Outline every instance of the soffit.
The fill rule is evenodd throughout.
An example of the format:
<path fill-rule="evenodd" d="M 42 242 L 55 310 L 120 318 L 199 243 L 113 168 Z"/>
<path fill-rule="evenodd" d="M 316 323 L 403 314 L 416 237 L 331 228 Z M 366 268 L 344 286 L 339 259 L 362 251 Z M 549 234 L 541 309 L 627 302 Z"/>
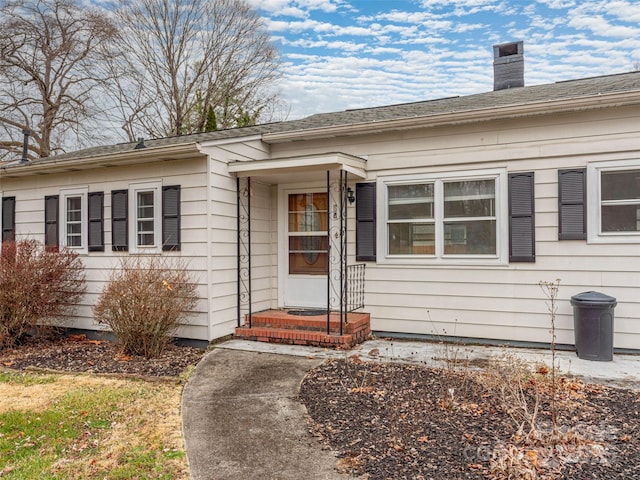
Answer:
<path fill-rule="evenodd" d="M 366 159 L 343 153 L 326 153 L 326 154 L 302 156 L 251 161 L 241 161 L 229 163 L 229 172 L 239 177 L 250 177 L 273 184 L 290 183 L 323 179 L 327 171 L 344 171 L 360 179 L 366 178 Z"/>

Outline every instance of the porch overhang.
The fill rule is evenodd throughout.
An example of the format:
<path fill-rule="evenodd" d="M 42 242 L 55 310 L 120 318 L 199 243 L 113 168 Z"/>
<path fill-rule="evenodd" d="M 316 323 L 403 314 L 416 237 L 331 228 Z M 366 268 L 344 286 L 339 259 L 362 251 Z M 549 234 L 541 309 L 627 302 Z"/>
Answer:
<path fill-rule="evenodd" d="M 250 177 L 267 181 L 271 183 L 279 183 L 295 181 L 297 177 L 308 179 L 309 173 L 323 173 L 327 171 L 345 171 L 359 179 L 366 179 L 366 159 L 343 153 L 328 153 L 322 154 L 270 159 L 266 160 L 238 161 L 229 163 L 229 172 L 238 177 Z"/>

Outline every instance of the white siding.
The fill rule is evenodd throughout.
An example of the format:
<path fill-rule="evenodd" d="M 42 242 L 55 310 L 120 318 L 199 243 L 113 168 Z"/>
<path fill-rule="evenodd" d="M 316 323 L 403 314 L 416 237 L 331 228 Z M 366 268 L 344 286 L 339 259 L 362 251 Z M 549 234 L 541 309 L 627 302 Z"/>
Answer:
<path fill-rule="evenodd" d="M 258 140 L 241 143 L 227 143 L 220 145 L 204 146 L 203 151 L 209 154 L 209 189 L 210 215 L 209 232 L 211 303 L 211 323 L 210 340 L 233 333 L 238 321 L 237 302 L 237 195 L 236 178 L 230 175 L 227 168 L 228 162 L 267 158 L 266 146 Z M 251 196 L 252 288 L 252 311 L 257 311 L 271 308 L 273 264 L 271 227 L 272 197 L 269 186 L 258 182 L 252 182 Z M 243 307 L 242 316 L 248 310 Z"/>
<path fill-rule="evenodd" d="M 640 115 L 636 106 L 616 109 L 537 117 L 353 137 L 335 137 L 329 147 L 324 140 L 272 144 L 272 155 L 281 157 L 339 151 L 367 158 L 368 180 L 394 175 L 444 173 L 481 169 L 506 168 L 508 172 L 535 171 L 536 263 L 512 263 L 506 266 L 431 266 L 395 265 L 391 262 L 367 262 L 366 275 L 365 310 L 372 314 L 372 329 L 379 331 L 422 334 L 453 335 L 467 337 L 535 342 L 550 342 L 550 321 L 539 281 L 561 280 L 559 296 L 558 342 L 573 344 L 573 315 L 569 300 L 572 295 L 589 290 L 597 290 L 617 298 L 618 305 L 615 310 L 615 347 L 640 349 L 640 244 L 589 244 L 585 241 L 558 241 L 557 175 L 560 168 L 585 167 L 591 161 L 634 159 L 640 168 Z M 350 252 L 354 241 L 353 224 L 350 220 Z M 386 226 L 379 221 L 378 230 Z"/>
<path fill-rule="evenodd" d="M 200 299 L 195 311 L 176 334 L 183 338 L 208 339 L 207 259 L 206 240 L 206 185 L 205 162 L 202 158 L 153 163 L 137 166 L 120 166 L 116 168 L 97 168 L 89 170 L 2 179 L 2 195 L 16 197 L 16 240 L 29 239 L 44 240 L 44 196 L 60 194 L 60 189 L 82 187 L 87 187 L 89 192 L 104 192 L 104 231 L 105 247 L 104 252 L 91 252 L 80 256 L 86 268 L 87 292 L 73 317 L 65 320 L 63 326 L 85 329 L 100 329 L 93 321 L 92 308 L 112 270 L 118 268 L 121 257 L 130 255 L 126 252 L 113 252 L 111 246 L 111 190 L 128 189 L 130 184 L 157 180 L 164 185 L 181 185 L 181 213 L 182 243 L 180 252 L 163 252 L 164 256 L 181 257 L 188 265 L 198 286 Z"/>

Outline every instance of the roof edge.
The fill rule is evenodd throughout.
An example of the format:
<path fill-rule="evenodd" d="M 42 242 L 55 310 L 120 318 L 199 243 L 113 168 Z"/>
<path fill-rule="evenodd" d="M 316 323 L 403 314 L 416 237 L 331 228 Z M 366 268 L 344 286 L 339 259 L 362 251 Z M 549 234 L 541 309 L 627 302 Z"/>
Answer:
<path fill-rule="evenodd" d="M 26 176 L 44 171 L 49 172 L 63 170 L 82 170 L 101 166 L 110 167 L 117 165 L 125 165 L 142 164 L 160 161 L 168 161 L 191 157 L 206 156 L 201 150 L 197 142 L 175 145 L 161 145 L 142 149 L 122 151 L 111 153 L 107 153 L 86 157 L 62 158 L 57 160 L 56 156 L 46 158 L 30 164 L 12 164 L 0 166 L 0 176 L 6 177 L 15 176 Z"/>
<path fill-rule="evenodd" d="M 481 122 L 502 119 L 577 111 L 640 104 L 640 90 L 618 92 L 607 94 L 600 94 L 556 100 L 549 100 L 502 106 L 481 108 L 451 113 L 450 112 L 415 116 L 396 119 L 362 122 L 344 125 L 319 127 L 311 129 L 269 133 L 263 133 L 263 140 L 267 143 L 283 143 L 291 141 L 319 139 L 338 136 L 345 136 L 377 132 L 381 130 L 403 130 L 451 125 L 456 124 Z M 372 128 L 373 124 L 378 127 Z"/>

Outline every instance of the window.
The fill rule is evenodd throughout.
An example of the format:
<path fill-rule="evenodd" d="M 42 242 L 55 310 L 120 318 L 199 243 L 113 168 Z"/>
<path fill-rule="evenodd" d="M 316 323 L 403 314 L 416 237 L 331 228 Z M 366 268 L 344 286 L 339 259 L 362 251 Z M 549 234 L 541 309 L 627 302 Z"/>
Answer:
<path fill-rule="evenodd" d="M 379 241 L 386 260 L 414 259 L 427 262 L 449 260 L 455 263 L 457 259 L 477 261 L 506 261 L 506 204 L 506 171 L 486 171 L 474 173 L 456 174 L 445 176 L 420 176 L 380 179 L 379 203 L 386 226 L 385 231 L 379 233 Z"/>
<path fill-rule="evenodd" d="M 82 189 L 64 190 L 60 192 L 60 244 L 61 247 L 67 247 L 82 253 L 87 253 L 87 188 Z"/>
<path fill-rule="evenodd" d="M 129 190 L 129 196 L 133 201 L 129 211 L 130 215 L 130 242 L 133 253 L 137 253 L 159 252 L 161 248 L 161 222 L 160 195 L 161 185 L 157 183 L 132 185 Z"/>
<path fill-rule="evenodd" d="M 82 204 L 83 196 L 68 196 L 65 198 L 66 204 L 66 245 L 70 247 L 82 247 Z"/>
<path fill-rule="evenodd" d="M 640 166 L 638 162 L 609 162 L 589 167 L 588 172 L 589 209 L 588 214 L 588 237 L 590 242 L 613 243 L 619 243 L 640 242 Z"/>
<path fill-rule="evenodd" d="M 162 186 L 160 182 L 148 183 L 131 185 L 128 190 L 118 190 L 112 191 L 112 246 L 113 250 L 125 251 L 130 249 L 131 253 L 158 253 L 162 250 L 180 250 L 181 243 L 180 228 L 180 185 Z"/>

